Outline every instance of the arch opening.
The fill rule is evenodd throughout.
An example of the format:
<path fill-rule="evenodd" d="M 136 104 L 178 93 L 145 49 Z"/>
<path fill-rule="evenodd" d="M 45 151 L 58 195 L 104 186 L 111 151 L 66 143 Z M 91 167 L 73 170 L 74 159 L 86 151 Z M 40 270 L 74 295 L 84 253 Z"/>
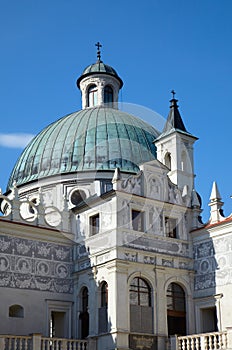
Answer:
<path fill-rule="evenodd" d="M 168 332 L 168 336 L 177 334 L 182 335 L 186 335 L 186 305 L 185 294 L 184 290 L 179 284 L 175 283 L 171 283 L 168 287 L 166 296 L 167 298 L 167 316 Z"/>

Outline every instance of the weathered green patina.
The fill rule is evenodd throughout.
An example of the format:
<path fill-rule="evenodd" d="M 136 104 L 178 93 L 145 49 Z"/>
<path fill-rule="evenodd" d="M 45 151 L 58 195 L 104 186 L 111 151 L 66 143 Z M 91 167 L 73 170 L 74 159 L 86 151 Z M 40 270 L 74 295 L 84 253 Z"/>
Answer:
<path fill-rule="evenodd" d="M 129 114 L 116 109 L 103 107 L 97 107 L 95 108 L 88 108 L 68 115 L 58 120 L 47 127 L 35 137 L 25 149 L 19 158 L 12 172 L 8 185 L 8 189 L 12 186 L 14 181 L 19 185 L 35 180 L 53 175 L 77 172 L 105 170 L 112 170 L 118 167 L 122 171 L 134 173 L 138 171 L 138 166 L 143 163 L 152 160 L 156 158 L 156 149 L 153 142 L 159 134 L 153 127 L 140 119 Z"/>

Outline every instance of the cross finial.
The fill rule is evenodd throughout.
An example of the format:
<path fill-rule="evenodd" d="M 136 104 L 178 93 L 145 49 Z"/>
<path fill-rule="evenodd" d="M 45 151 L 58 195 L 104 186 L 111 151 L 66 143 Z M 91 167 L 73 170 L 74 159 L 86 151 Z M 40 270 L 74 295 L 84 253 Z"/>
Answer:
<path fill-rule="evenodd" d="M 173 89 L 171 92 L 173 96 L 173 99 L 175 99 L 175 95 L 176 93 Z"/>
<path fill-rule="evenodd" d="M 101 53 L 100 49 L 102 46 L 99 41 L 94 45 L 97 47 L 97 56 L 99 62 L 101 59 Z"/>
<path fill-rule="evenodd" d="M 175 93 L 176 95 L 175 90 L 173 90 L 171 91 L 172 95 L 172 98 L 175 99 Z"/>

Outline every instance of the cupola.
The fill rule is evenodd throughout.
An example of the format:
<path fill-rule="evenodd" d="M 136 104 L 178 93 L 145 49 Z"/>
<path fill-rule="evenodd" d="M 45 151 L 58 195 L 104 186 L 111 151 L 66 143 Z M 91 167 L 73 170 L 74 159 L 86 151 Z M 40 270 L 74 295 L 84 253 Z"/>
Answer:
<path fill-rule="evenodd" d="M 97 62 L 86 67 L 81 75 L 77 80 L 77 87 L 81 90 L 82 96 L 82 109 L 100 106 L 104 106 L 116 108 L 118 107 L 118 95 L 119 91 L 123 85 L 123 81 L 118 75 L 116 71 L 110 66 L 105 64 L 101 59 L 101 53 L 100 49 L 102 46 L 99 42 L 96 44 L 97 48 Z"/>

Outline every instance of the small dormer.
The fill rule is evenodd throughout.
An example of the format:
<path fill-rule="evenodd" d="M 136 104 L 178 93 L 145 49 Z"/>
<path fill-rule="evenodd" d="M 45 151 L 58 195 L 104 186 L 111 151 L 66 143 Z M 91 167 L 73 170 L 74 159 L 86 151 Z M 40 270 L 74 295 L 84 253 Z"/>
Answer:
<path fill-rule="evenodd" d="M 95 107 L 100 106 L 104 106 L 114 108 L 118 108 L 118 95 L 119 91 L 123 85 L 123 82 L 116 72 L 112 67 L 105 64 L 103 62 L 101 59 L 101 54 L 100 50 L 101 44 L 97 43 L 96 45 L 98 49 L 97 54 L 97 62 L 86 67 L 83 72 L 81 76 L 77 80 L 77 87 L 81 90 L 82 96 L 82 109 Z"/>

